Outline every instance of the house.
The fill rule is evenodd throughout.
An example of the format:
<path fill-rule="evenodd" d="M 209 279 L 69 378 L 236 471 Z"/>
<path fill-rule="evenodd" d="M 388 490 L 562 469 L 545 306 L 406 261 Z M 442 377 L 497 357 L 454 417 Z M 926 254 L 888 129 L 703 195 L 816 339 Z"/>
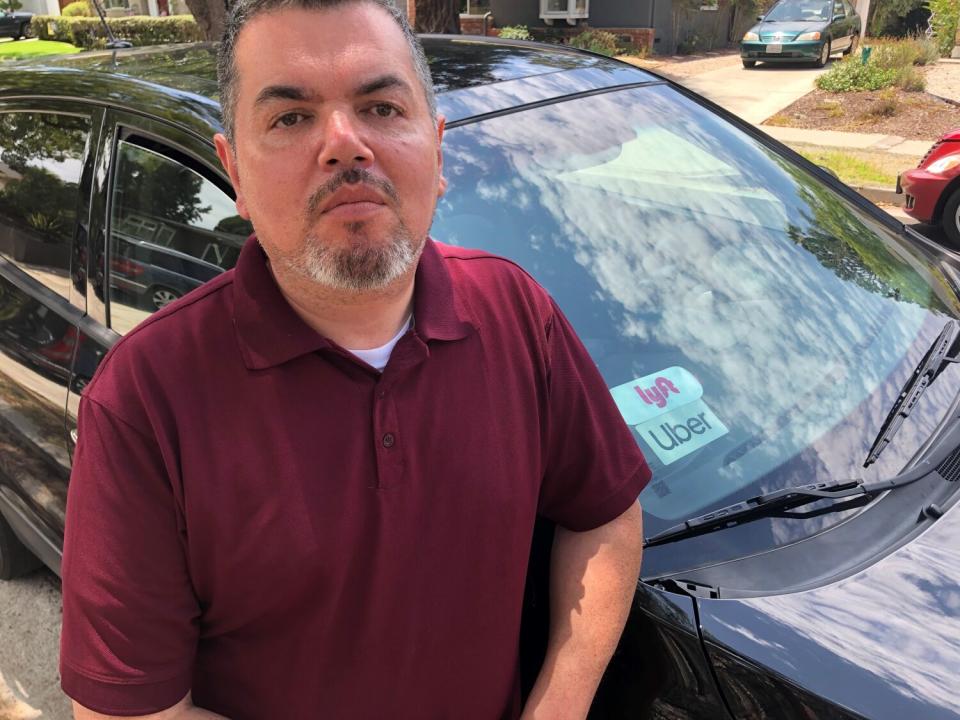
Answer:
<path fill-rule="evenodd" d="M 672 54 L 678 51 L 693 51 L 725 46 L 731 40 L 738 39 L 754 20 L 750 18 L 736 17 L 730 3 L 719 0 L 705 0 L 686 9 L 675 0 L 488 0 L 496 27 L 515 25 L 527 26 L 536 35 L 572 35 L 588 28 L 606 30 L 619 36 L 622 42 L 645 47 L 656 53 Z"/>

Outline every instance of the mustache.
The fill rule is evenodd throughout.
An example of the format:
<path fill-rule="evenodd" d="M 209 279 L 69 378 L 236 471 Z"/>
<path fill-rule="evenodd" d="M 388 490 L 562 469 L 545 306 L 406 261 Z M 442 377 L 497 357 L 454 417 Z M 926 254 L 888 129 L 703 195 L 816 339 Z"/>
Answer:
<path fill-rule="evenodd" d="M 379 190 L 396 204 L 399 203 L 399 196 L 394 186 L 388 180 L 376 176 L 368 170 L 361 168 L 352 168 L 341 171 L 315 191 L 308 200 L 307 210 L 308 218 L 315 216 L 324 202 L 345 184 L 353 185 L 362 184 L 369 185 Z"/>

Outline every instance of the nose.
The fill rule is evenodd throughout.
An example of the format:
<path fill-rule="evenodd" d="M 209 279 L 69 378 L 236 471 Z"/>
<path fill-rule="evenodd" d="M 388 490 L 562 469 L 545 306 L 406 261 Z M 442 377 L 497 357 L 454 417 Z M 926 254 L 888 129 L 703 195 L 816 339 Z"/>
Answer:
<path fill-rule="evenodd" d="M 362 137 L 357 120 L 345 112 L 337 110 L 329 114 L 324 126 L 323 145 L 317 161 L 324 167 L 337 170 L 354 167 L 366 167 L 373 163 L 373 153 Z"/>

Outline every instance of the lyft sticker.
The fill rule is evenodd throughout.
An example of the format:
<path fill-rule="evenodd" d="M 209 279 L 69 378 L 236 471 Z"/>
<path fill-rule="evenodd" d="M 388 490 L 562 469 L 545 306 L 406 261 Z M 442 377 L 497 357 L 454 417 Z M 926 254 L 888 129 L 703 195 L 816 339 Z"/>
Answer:
<path fill-rule="evenodd" d="M 636 429 L 644 442 L 664 465 L 674 462 L 728 433 L 728 429 L 709 408 L 702 399 L 698 399 L 636 426 Z"/>
<path fill-rule="evenodd" d="M 702 387 L 693 374 L 681 367 L 674 366 L 618 386 L 611 389 L 611 393 L 627 425 L 638 425 L 699 399 L 702 395 Z"/>

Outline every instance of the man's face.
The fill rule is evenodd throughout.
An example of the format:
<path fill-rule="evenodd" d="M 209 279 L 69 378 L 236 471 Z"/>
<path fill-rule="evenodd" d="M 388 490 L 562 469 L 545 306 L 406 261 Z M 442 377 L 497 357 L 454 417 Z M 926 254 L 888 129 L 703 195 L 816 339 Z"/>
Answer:
<path fill-rule="evenodd" d="M 238 76 L 233 149 L 222 135 L 215 137 L 218 153 L 235 186 L 239 215 L 251 220 L 273 266 L 336 289 L 366 290 L 382 288 L 414 266 L 431 223 L 436 201 L 443 191 L 441 143 L 444 122 L 434 123 L 402 31 L 385 11 L 372 5 L 362 3 L 326 10 L 285 9 L 256 17 L 244 27 L 237 42 L 235 59 Z"/>

